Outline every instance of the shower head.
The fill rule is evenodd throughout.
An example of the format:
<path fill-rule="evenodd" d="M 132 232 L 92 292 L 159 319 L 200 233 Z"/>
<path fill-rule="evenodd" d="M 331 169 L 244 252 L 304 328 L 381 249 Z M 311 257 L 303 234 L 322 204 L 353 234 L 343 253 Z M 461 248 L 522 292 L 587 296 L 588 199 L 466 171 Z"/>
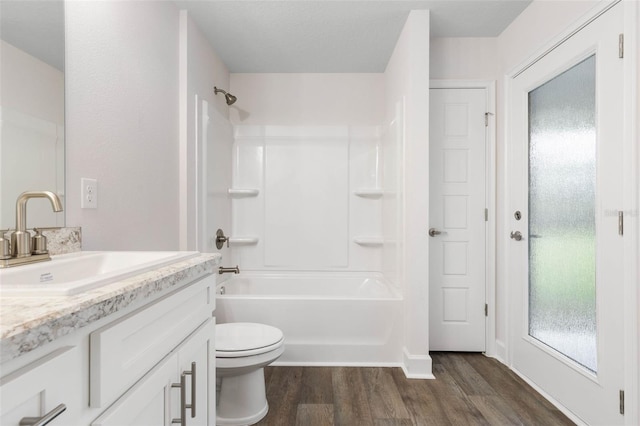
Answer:
<path fill-rule="evenodd" d="M 214 94 L 223 93 L 225 96 L 225 98 L 227 105 L 231 105 L 236 102 L 237 98 L 233 95 L 225 91 L 214 86 Z"/>

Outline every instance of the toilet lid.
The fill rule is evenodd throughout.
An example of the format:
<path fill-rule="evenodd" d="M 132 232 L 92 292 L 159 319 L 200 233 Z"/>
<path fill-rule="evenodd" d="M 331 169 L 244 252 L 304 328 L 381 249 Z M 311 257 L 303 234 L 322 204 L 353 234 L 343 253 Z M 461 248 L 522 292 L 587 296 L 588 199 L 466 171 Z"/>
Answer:
<path fill-rule="evenodd" d="M 215 342 L 216 352 L 233 352 L 250 351 L 275 345 L 283 340 L 283 332 L 277 328 L 263 324 L 251 323 L 227 323 L 216 325 L 216 331 Z"/>

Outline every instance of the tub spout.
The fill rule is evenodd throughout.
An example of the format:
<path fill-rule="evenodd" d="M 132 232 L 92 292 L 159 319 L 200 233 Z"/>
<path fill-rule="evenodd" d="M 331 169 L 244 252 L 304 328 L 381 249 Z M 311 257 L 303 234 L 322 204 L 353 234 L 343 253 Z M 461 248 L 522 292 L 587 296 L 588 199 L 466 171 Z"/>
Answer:
<path fill-rule="evenodd" d="M 237 266 L 235 267 L 219 267 L 219 274 L 230 273 L 239 274 L 240 272 L 239 267 Z"/>

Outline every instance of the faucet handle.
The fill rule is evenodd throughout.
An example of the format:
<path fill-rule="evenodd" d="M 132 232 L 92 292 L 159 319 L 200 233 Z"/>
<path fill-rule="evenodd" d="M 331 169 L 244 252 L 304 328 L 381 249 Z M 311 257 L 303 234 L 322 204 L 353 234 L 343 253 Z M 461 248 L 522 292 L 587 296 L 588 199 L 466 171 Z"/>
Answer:
<path fill-rule="evenodd" d="M 42 235 L 41 230 L 37 228 L 34 228 L 35 235 L 32 238 L 32 254 L 44 254 L 48 253 L 47 246 L 47 240 L 46 236 Z"/>
<path fill-rule="evenodd" d="M 216 248 L 219 250 L 223 248 L 225 241 L 227 245 L 228 248 L 229 246 L 229 238 L 224 235 L 224 231 L 222 229 L 218 229 L 216 233 L 216 240 L 215 238 Z"/>
<path fill-rule="evenodd" d="M 5 232 L 9 230 L 0 230 L 0 260 L 5 260 L 11 258 L 10 241 L 8 238 L 5 238 Z"/>

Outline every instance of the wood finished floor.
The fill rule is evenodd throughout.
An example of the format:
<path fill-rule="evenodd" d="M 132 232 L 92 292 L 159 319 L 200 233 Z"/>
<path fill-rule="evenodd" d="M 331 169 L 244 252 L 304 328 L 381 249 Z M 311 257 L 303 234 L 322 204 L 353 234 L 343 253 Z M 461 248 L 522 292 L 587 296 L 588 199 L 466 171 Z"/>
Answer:
<path fill-rule="evenodd" d="M 510 370 L 499 362 L 481 354 L 453 353 L 432 353 L 434 380 L 408 380 L 400 368 L 296 367 L 269 367 L 265 369 L 266 392 L 270 408 L 269 413 L 258 425 L 343 426 L 370 425 L 377 426 L 444 425 L 574 425 L 571 421 Z"/>

